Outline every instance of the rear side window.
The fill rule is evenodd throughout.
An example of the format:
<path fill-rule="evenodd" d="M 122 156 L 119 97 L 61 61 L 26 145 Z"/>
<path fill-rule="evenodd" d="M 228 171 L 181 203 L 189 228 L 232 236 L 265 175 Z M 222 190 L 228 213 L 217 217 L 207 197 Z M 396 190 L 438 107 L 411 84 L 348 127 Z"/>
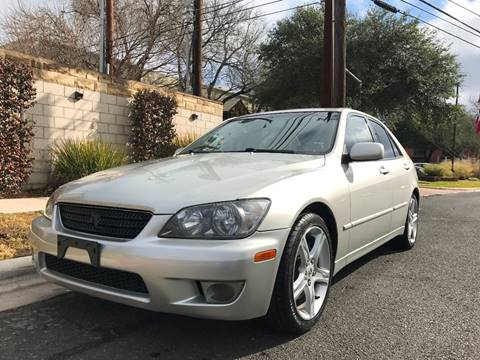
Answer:
<path fill-rule="evenodd" d="M 385 158 L 388 159 L 395 158 L 395 153 L 389 137 L 385 130 L 381 125 L 374 121 L 368 120 L 369 124 L 370 127 L 375 138 L 375 141 L 380 143 L 383 144 L 385 151 Z"/>
<path fill-rule="evenodd" d="M 398 157 L 402 157 L 403 155 L 399 148 L 397 144 L 391 136 L 389 136 L 390 141 L 393 147 L 395 152 L 395 156 Z"/>
<path fill-rule="evenodd" d="M 345 142 L 346 148 L 349 153 L 351 149 L 355 143 L 364 142 L 373 142 L 373 138 L 371 133 L 367 125 L 365 118 L 357 115 L 353 115 L 348 118 L 346 127 Z"/>

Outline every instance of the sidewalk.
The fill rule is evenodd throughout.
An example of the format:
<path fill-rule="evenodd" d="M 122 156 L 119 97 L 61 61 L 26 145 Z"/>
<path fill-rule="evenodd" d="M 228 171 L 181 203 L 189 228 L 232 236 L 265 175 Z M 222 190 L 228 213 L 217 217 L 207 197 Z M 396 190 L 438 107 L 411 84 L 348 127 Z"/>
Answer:
<path fill-rule="evenodd" d="M 22 198 L 4 199 L 0 199 L 0 213 L 18 213 L 27 212 L 40 211 L 44 210 L 48 197 L 40 197 L 36 198 Z"/>

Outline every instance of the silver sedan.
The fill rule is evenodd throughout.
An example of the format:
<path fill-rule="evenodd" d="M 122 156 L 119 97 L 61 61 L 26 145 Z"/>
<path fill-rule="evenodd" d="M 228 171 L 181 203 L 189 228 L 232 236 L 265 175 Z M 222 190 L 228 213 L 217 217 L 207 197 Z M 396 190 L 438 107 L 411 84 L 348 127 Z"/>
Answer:
<path fill-rule="evenodd" d="M 364 113 L 349 109 L 302 109 L 255 114 L 229 119 L 170 158 L 130 165 L 94 174 L 60 187 L 49 199 L 44 215 L 33 221 L 31 233 L 36 268 L 43 277 L 73 290 L 106 299 L 151 310 L 207 318 L 237 320 L 263 317 L 277 329 L 297 333 L 308 331 L 318 320 L 324 309 L 333 277 L 341 268 L 390 240 L 403 249 L 413 248 L 417 234 L 419 193 L 414 165 L 396 138 L 380 121 Z"/>

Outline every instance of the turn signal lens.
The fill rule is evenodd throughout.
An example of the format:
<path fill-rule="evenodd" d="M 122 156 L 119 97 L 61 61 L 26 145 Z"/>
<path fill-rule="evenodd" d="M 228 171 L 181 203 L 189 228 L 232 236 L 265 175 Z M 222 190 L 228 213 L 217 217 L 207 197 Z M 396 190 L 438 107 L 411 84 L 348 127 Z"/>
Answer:
<path fill-rule="evenodd" d="M 276 257 L 276 253 L 277 253 L 276 249 L 271 249 L 269 250 L 263 251 L 255 254 L 254 258 L 254 262 L 261 262 L 273 259 Z"/>

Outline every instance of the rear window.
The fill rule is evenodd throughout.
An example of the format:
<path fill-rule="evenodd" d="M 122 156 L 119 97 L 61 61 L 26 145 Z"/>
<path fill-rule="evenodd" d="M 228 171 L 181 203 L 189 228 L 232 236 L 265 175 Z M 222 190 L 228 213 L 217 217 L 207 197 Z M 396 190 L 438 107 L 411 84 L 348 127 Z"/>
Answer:
<path fill-rule="evenodd" d="M 369 124 L 373 134 L 375 138 L 375 141 L 380 143 L 383 144 L 385 151 L 385 158 L 387 159 L 391 158 L 395 158 L 395 153 L 393 147 L 391 143 L 390 138 L 385 130 L 381 125 L 374 121 L 369 120 Z"/>

